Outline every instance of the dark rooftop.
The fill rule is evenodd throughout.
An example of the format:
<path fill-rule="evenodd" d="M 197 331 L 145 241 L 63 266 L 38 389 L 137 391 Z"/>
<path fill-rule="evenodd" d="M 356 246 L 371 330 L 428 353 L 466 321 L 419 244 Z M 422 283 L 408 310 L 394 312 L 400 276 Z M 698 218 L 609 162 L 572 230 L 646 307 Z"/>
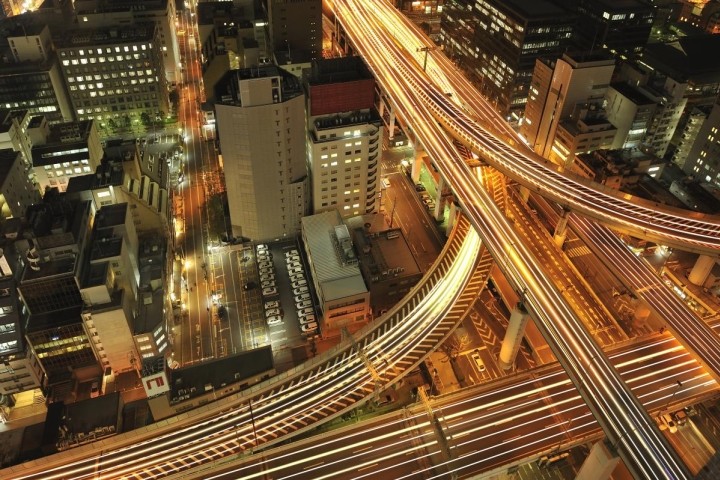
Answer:
<path fill-rule="evenodd" d="M 646 46 L 643 54 L 642 61 L 668 74 L 678 81 L 692 80 L 696 83 L 711 83 L 720 82 L 720 35 L 699 35 L 695 36 L 681 37 L 676 42 L 650 44 Z"/>
<path fill-rule="evenodd" d="M 621 94 L 632 101 L 634 103 L 638 105 L 648 105 L 656 103 L 646 96 L 639 90 L 626 83 L 619 82 L 617 83 L 612 83 L 611 87 L 618 91 Z"/>
<path fill-rule="evenodd" d="M 502 6 L 517 13 L 527 19 L 541 18 L 570 14 L 570 12 L 551 2 L 546 0 L 506 0 L 502 2 Z"/>

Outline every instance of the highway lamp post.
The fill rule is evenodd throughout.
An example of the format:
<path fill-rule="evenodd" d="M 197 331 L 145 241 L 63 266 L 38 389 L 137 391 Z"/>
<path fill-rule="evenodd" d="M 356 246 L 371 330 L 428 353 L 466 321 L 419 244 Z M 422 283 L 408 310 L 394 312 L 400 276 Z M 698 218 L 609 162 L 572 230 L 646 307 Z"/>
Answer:
<path fill-rule="evenodd" d="M 415 50 L 418 52 L 424 52 L 423 71 L 424 72 L 426 71 L 428 55 L 428 52 L 435 49 L 432 47 L 427 46 L 423 47 L 420 47 Z"/>
<path fill-rule="evenodd" d="M 679 379 L 678 381 L 677 379 L 676 384 L 677 385 L 665 406 L 662 411 L 667 411 L 668 408 L 670 404 L 673 400 L 675 396 L 682 388 L 682 383 Z"/>

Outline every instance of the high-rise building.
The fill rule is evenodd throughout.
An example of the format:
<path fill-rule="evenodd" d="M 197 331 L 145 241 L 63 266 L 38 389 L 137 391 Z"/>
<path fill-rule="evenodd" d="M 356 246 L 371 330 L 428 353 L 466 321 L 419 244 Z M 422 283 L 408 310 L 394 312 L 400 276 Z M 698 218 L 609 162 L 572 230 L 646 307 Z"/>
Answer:
<path fill-rule="evenodd" d="M 615 54 L 627 54 L 641 51 L 648 41 L 654 20 L 655 8 L 650 1 L 642 0 L 558 0 L 576 12 L 578 21 L 574 34 L 574 42 L 579 50 L 592 51 L 607 50 Z"/>
<path fill-rule="evenodd" d="M 712 108 L 711 112 L 698 131 L 695 141 L 692 146 L 683 165 L 683 171 L 700 181 L 714 184 L 716 187 L 720 187 L 720 98 Z"/>
<path fill-rule="evenodd" d="M 615 67 L 615 60 L 603 54 L 564 54 L 558 61 L 537 60 L 531 84 L 523 122 L 520 127 L 520 132 L 527 140 L 536 153 L 548 158 L 560 123 L 569 119 L 578 120 L 583 112 L 587 112 L 592 104 L 595 110 L 600 110 Z"/>
<path fill-rule="evenodd" d="M 273 51 L 282 50 L 290 52 L 291 56 L 293 51 L 304 52 L 311 60 L 321 58 L 322 44 L 322 0 L 268 0 L 267 3 L 270 35 Z"/>
<path fill-rule="evenodd" d="M 656 102 L 637 88 L 624 83 L 614 83 L 608 89 L 606 107 L 607 117 L 618 130 L 611 149 L 640 147 L 651 125 L 657 106 Z"/>
<path fill-rule="evenodd" d="M 136 23 L 153 22 L 157 25 L 159 45 L 164 66 L 163 70 L 168 83 L 173 83 L 178 81 L 180 58 L 175 26 L 176 18 L 175 0 L 93 0 L 91 1 L 75 1 L 75 9 L 78 25 L 83 28 L 103 28 L 108 29 L 121 25 L 130 25 Z"/>
<path fill-rule="evenodd" d="M 0 108 L 16 110 L 24 109 L 33 114 L 45 115 L 50 123 L 74 120 L 75 117 L 57 57 L 53 49 L 49 30 L 47 25 L 29 24 L 21 26 L 15 26 L 7 32 L 8 52 L 3 52 L 8 60 L 0 70 Z"/>
<path fill-rule="evenodd" d="M 38 191 L 30 180 L 25 163 L 20 152 L 10 149 L 0 149 L 0 218 L 17 217 L 22 217 L 26 209 L 31 205 L 39 200 L 40 196 Z"/>
<path fill-rule="evenodd" d="M 215 95 L 217 129 L 227 188 L 232 234 L 256 240 L 264 240 L 296 235 L 300 230 L 300 220 L 307 212 L 309 203 L 306 140 L 305 96 L 299 79 L 273 65 L 266 65 L 256 68 L 231 71 L 218 83 Z"/>
<path fill-rule="evenodd" d="M 34 117 L 30 125 L 33 129 L 32 166 L 33 175 L 39 191 L 43 193 L 49 188 L 57 188 L 60 192 L 65 192 L 69 178 L 94 172 L 103 157 L 103 149 L 95 120 L 63 123 L 52 125 L 47 124 L 42 117 Z"/>
<path fill-rule="evenodd" d="M 375 81 L 357 56 L 327 60 L 314 61 L 308 84 L 308 133 L 313 213 L 337 209 L 344 218 L 378 211 L 380 185 L 380 160 L 383 134 L 382 122 L 374 107 Z"/>
<path fill-rule="evenodd" d="M 680 138 L 673 156 L 673 161 L 679 168 L 683 169 L 689 153 L 693 146 L 702 126 L 709 116 L 710 112 L 712 111 L 712 107 L 700 106 L 692 109 L 688 116 L 687 122 Z"/>
<path fill-rule="evenodd" d="M 121 27 L 72 30 L 64 33 L 56 42 L 56 47 L 77 119 L 97 119 L 101 128 L 111 123 L 127 128 L 134 124 L 142 124 L 143 114 L 155 119 L 168 113 L 168 92 L 164 74 L 164 62 L 157 23 L 147 22 Z"/>
<path fill-rule="evenodd" d="M 441 23 L 441 40 L 446 53 L 469 74 L 469 78 L 478 86 L 479 91 L 503 113 L 513 112 L 519 118 L 525 105 L 536 58 L 544 57 L 559 57 L 569 44 L 575 21 L 575 14 L 547 0 L 480 0 L 476 2 L 469 0 L 450 0 L 446 5 Z"/>

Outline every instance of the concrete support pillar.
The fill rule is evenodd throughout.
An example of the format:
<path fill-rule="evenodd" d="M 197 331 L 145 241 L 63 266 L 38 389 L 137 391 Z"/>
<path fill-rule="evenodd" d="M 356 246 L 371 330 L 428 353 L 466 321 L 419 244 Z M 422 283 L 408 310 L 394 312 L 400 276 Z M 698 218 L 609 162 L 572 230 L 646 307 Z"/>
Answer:
<path fill-rule="evenodd" d="M 383 95 L 381 92 L 379 99 L 378 112 L 381 119 L 382 119 L 384 114 L 385 108 L 385 101 L 383 97 Z"/>
<path fill-rule="evenodd" d="M 420 178 L 420 174 L 423 160 L 422 160 L 424 152 L 422 145 L 418 143 L 414 143 L 414 158 L 413 162 L 412 167 L 411 177 L 414 183 L 418 182 Z"/>
<path fill-rule="evenodd" d="M 435 207 L 433 213 L 434 219 L 440 220 L 444 212 L 444 201 L 442 195 L 442 191 L 444 190 L 446 183 L 444 177 L 440 176 L 437 187 L 436 194 L 435 203 Z"/>
<path fill-rule="evenodd" d="M 523 186 L 520 186 L 520 191 L 519 189 L 520 196 L 523 201 L 523 202 L 527 203 L 528 199 L 529 199 L 530 191 L 527 187 Z"/>
<path fill-rule="evenodd" d="M 451 232 L 454 227 L 455 223 L 460 215 L 461 213 L 461 209 L 455 202 L 451 202 L 449 206 L 449 213 L 446 232 Z"/>
<path fill-rule="evenodd" d="M 700 255 L 696 261 L 688 277 L 688 280 L 695 285 L 702 286 L 707 279 L 716 262 L 716 258 L 705 255 Z"/>
<path fill-rule="evenodd" d="M 569 210 L 563 209 L 560 217 L 554 231 L 553 238 L 556 245 L 561 248 L 565 240 L 567 233 L 567 225 L 569 214 Z"/>
<path fill-rule="evenodd" d="M 606 480 L 610 478 L 620 459 L 609 451 L 604 441 L 595 442 L 588 455 L 576 476 L 576 480 Z"/>
<path fill-rule="evenodd" d="M 391 108 L 389 115 L 389 140 L 391 140 L 394 138 L 395 120 L 395 113 L 394 109 Z"/>
<path fill-rule="evenodd" d="M 521 344 L 525 331 L 526 326 L 530 318 L 529 314 L 524 308 L 522 303 L 518 303 L 511 313 L 509 323 L 501 347 L 499 358 L 499 363 L 500 367 L 506 370 L 510 369 L 513 365 Z"/>

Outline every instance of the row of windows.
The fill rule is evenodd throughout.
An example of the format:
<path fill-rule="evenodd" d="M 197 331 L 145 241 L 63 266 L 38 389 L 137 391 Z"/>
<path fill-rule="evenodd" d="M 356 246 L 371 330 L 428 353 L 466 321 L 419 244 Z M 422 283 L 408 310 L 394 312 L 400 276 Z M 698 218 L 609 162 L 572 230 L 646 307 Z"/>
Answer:
<path fill-rule="evenodd" d="M 95 54 L 100 55 L 105 54 L 125 52 L 133 51 L 133 52 L 149 50 L 153 49 L 150 43 L 146 44 L 128 46 L 128 45 L 101 48 L 91 49 L 93 48 L 85 49 L 80 49 L 76 51 L 70 50 L 64 50 L 60 51 L 60 57 L 69 57 L 91 55 Z"/>
<path fill-rule="evenodd" d="M 79 161 L 66 162 L 58 163 L 50 165 L 45 165 L 44 168 L 46 171 L 54 169 L 67 168 L 71 166 L 84 165 L 88 165 L 89 163 L 88 159 L 84 159 Z M 79 149 L 78 152 L 72 151 L 68 153 L 88 152 L 89 149 Z"/>

